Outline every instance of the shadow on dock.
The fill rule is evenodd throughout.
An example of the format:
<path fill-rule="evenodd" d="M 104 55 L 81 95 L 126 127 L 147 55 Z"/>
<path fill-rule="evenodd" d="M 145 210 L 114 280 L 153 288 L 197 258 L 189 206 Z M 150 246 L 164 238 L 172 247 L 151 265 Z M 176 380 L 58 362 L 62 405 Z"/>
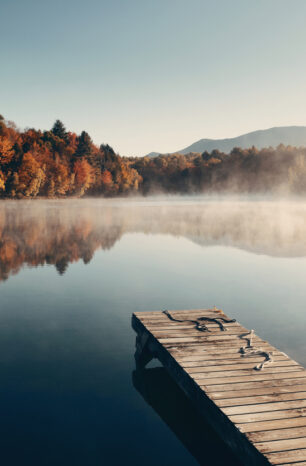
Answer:
<path fill-rule="evenodd" d="M 154 410 L 173 432 L 176 436 L 184 445 L 194 458 L 198 461 L 200 465 L 211 466 L 242 466 L 233 454 L 220 438 L 198 413 L 194 406 L 183 392 L 172 379 L 163 367 L 157 367 L 146 369 L 133 371 L 132 376 L 134 386 L 144 399 Z"/>

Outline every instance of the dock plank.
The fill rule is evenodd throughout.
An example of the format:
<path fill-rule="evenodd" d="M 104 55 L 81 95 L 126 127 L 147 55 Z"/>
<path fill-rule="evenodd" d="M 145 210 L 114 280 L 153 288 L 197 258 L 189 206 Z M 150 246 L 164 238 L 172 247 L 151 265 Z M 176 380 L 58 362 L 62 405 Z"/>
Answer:
<path fill-rule="evenodd" d="M 266 453 L 278 452 L 282 451 L 302 449 L 306 449 L 306 437 L 299 437 L 301 438 L 292 439 L 278 440 L 262 442 L 256 442 L 255 445 L 258 448 L 263 452 Z"/>
<path fill-rule="evenodd" d="M 255 370 L 255 366 L 265 359 L 263 353 L 245 356 L 241 355 L 241 348 L 246 346 L 250 337 L 249 330 L 228 318 L 220 309 L 202 309 L 186 311 L 170 311 L 170 317 L 161 311 L 138 312 L 133 315 L 132 324 L 137 333 L 137 362 L 143 360 L 145 365 L 151 357 L 158 357 L 177 383 L 194 402 L 245 465 L 254 466 L 267 465 L 306 464 L 306 370 L 289 356 L 275 348 L 268 342 L 253 333 L 251 343 L 257 351 L 273 353 L 273 360 L 261 370 Z M 198 322 L 205 325 L 207 331 L 199 331 L 196 321 L 202 317 L 215 320 L 198 320 Z M 219 327 L 221 321 L 224 328 Z"/>
<path fill-rule="evenodd" d="M 304 461 L 306 460 L 306 449 L 296 449 L 298 450 L 293 450 L 270 453 L 266 454 L 266 455 L 272 465 L 280 465 L 284 463 L 285 462 L 295 461 L 295 462 L 299 460 Z"/>
<path fill-rule="evenodd" d="M 237 350 L 237 346 L 229 347 L 225 354 L 225 352 L 221 350 L 223 349 L 213 347 L 209 348 L 205 344 L 205 347 L 192 347 L 189 349 L 186 345 L 185 351 L 179 351 L 173 347 L 169 347 L 167 348 L 170 353 L 175 356 L 176 360 L 181 363 L 191 361 L 195 361 L 208 359 L 212 359 L 216 360 L 219 359 L 223 360 L 230 359 L 238 359 L 242 362 L 246 360 L 252 361 L 256 358 L 258 358 L 258 356 L 251 355 L 247 357 L 242 357 L 241 353 Z M 288 359 L 288 356 L 284 353 L 281 352 L 274 349 L 270 345 L 266 345 L 271 347 L 275 359 Z"/>
<path fill-rule="evenodd" d="M 281 422 L 278 420 L 273 420 L 261 422 L 257 422 L 241 423 L 243 424 L 236 423 L 236 424 L 240 431 L 245 433 L 250 432 L 262 432 L 268 430 L 273 430 L 282 428 L 301 427 L 306 427 L 306 417 L 300 416 L 293 418 L 286 418 L 281 420 Z"/>
<path fill-rule="evenodd" d="M 304 370 L 297 370 L 292 372 L 278 373 L 268 372 L 268 369 L 258 374 L 257 373 L 246 375 L 239 375 L 235 376 L 225 375 L 225 373 L 220 373 L 218 378 L 214 373 L 210 376 L 205 373 L 201 373 L 191 374 L 195 381 L 200 381 L 205 378 L 205 386 L 212 385 L 221 384 L 228 383 L 226 384 L 235 383 L 248 383 L 246 382 L 257 383 L 263 381 L 279 382 L 282 379 L 288 379 L 305 378 L 306 374 Z"/>
<path fill-rule="evenodd" d="M 208 379 L 214 377 L 222 378 L 226 377 L 243 376 L 249 376 L 253 377 L 254 373 L 254 369 L 255 363 L 246 368 L 242 367 L 239 369 L 233 369 L 229 366 L 220 366 L 225 369 L 219 370 L 218 366 L 215 366 L 215 368 L 210 367 L 206 368 L 204 367 L 188 368 L 184 368 L 188 374 L 195 375 L 200 374 L 202 378 Z M 277 373 L 285 373 L 300 372 L 304 369 L 296 365 L 281 367 L 272 365 L 265 368 L 265 375 Z"/>
<path fill-rule="evenodd" d="M 220 399 L 210 394 L 211 397 L 215 400 L 219 407 L 226 407 L 246 405 L 251 405 L 264 404 L 281 401 L 306 400 L 306 390 L 301 392 L 285 393 L 273 393 L 270 395 L 266 395 L 250 396 Z"/>
<path fill-rule="evenodd" d="M 232 415 L 228 415 L 229 419 L 231 419 L 235 424 L 242 423 L 249 423 L 258 421 L 275 420 L 294 418 L 304 416 L 306 416 L 306 409 L 302 408 L 298 409 L 285 409 L 276 411 L 262 412 L 242 414 Z"/>
<path fill-rule="evenodd" d="M 243 414 L 250 413 L 258 413 L 268 411 L 276 411 L 289 409 L 294 408 L 306 408 L 306 400 L 295 400 L 293 401 L 288 401 L 267 403 L 257 404 L 251 405 L 243 404 L 239 406 L 222 408 L 223 412 L 227 415 Z M 220 402 L 216 402 L 218 406 L 220 406 Z"/>
<path fill-rule="evenodd" d="M 289 378 L 281 380 L 277 378 L 274 380 L 258 380 L 250 382 L 232 383 L 223 383 L 225 382 L 212 385 L 211 384 L 211 380 L 207 381 L 200 379 L 199 384 L 202 388 L 206 387 L 207 391 L 212 392 L 223 392 L 243 389 L 244 390 L 248 389 L 265 388 L 275 387 L 273 388 L 277 389 L 280 387 L 295 386 L 299 384 L 306 384 L 306 375 L 302 378 Z"/>
<path fill-rule="evenodd" d="M 276 386 L 268 386 L 260 388 L 252 388 L 252 392 L 248 389 L 237 390 L 219 391 L 214 392 L 209 389 L 210 396 L 214 399 L 227 399 L 241 397 L 249 397 L 250 393 L 255 396 L 264 395 L 279 395 L 286 394 L 297 393 L 306 391 L 306 384 L 301 383 L 299 386 L 299 384 L 280 386 L 274 387 Z M 300 379 L 297 381 L 300 382 Z"/>
<path fill-rule="evenodd" d="M 306 437 L 306 426 L 304 427 L 294 427 L 281 429 L 277 429 L 265 431 L 247 433 L 248 438 L 255 443 L 262 442 L 271 441 L 275 441 L 285 439 L 290 439 Z"/>
<path fill-rule="evenodd" d="M 304 462 L 303 460 L 302 462 L 298 461 L 298 462 L 283 463 L 279 463 L 279 466 L 306 466 L 306 461 Z"/>
<path fill-rule="evenodd" d="M 230 368 L 233 370 L 241 368 L 253 368 L 254 364 L 262 361 L 262 357 L 257 357 L 255 358 L 244 358 L 246 359 L 239 358 L 239 360 L 235 359 L 227 359 L 219 360 L 211 359 L 192 361 L 182 362 L 181 365 L 184 368 L 194 368 L 217 367 L 215 368 L 221 367 L 225 369 Z M 290 360 L 289 358 L 283 359 L 278 359 L 274 357 L 273 367 L 295 366 L 299 364 L 294 361 Z"/>

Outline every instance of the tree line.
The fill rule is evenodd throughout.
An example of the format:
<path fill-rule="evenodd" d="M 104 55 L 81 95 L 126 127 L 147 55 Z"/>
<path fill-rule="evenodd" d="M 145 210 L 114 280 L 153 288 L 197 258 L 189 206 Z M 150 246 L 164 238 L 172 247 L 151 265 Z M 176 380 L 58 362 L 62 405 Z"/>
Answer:
<path fill-rule="evenodd" d="M 157 157 L 121 157 L 107 144 L 95 145 L 87 132 L 83 130 L 80 135 L 67 131 L 63 123 L 58 119 L 50 131 L 42 131 L 31 128 L 21 131 L 12 123 L 0 116 L 0 197 L 5 198 L 64 197 L 69 196 L 80 197 L 85 196 L 112 196 L 134 194 L 149 195 L 157 192 L 174 194 L 207 193 L 215 192 L 232 193 L 280 192 L 299 194 L 306 192 L 306 148 L 279 145 L 276 149 L 268 148 L 258 150 L 254 147 L 248 149 L 234 148 L 228 155 L 217 150 L 201 153 L 161 155 Z"/>

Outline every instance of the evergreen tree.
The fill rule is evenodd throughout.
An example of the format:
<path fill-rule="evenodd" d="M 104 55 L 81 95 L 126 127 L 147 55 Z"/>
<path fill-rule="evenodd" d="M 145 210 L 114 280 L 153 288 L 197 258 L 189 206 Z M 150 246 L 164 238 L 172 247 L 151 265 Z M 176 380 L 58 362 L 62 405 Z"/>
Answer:
<path fill-rule="evenodd" d="M 61 139 L 66 139 L 67 135 L 66 129 L 64 125 L 60 120 L 56 120 L 51 130 L 54 135 Z"/>
<path fill-rule="evenodd" d="M 108 144 L 101 144 L 100 146 L 100 150 L 106 154 L 116 155 L 115 154 L 115 152 L 113 148 Z"/>
<path fill-rule="evenodd" d="M 92 151 L 92 141 L 88 133 L 84 131 L 83 130 L 81 134 L 78 138 L 78 143 L 75 155 L 78 157 L 81 157 L 90 156 Z"/>

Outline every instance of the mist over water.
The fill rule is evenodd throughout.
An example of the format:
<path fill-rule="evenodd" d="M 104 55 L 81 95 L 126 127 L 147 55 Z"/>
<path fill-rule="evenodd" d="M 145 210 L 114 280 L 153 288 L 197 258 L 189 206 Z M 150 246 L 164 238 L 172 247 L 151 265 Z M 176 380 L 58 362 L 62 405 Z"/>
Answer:
<path fill-rule="evenodd" d="M 133 458 L 134 465 L 154 465 L 159 464 L 194 465 L 200 463 L 198 446 L 193 444 L 184 427 L 185 421 L 175 416 L 175 402 L 183 404 L 196 433 L 201 428 L 208 443 L 203 448 L 207 465 L 238 464 L 226 451 L 224 457 L 215 455 L 224 448 L 196 415 L 161 370 L 150 372 L 142 379 L 136 374 L 133 359 L 135 336 L 130 325 L 131 312 L 158 309 L 185 309 L 217 306 L 306 366 L 306 285 L 306 202 L 302 199 L 226 198 L 180 197 L 103 200 L 98 199 L 0 202 L 0 413 L 0 445 L 5 464 L 24 464 L 39 465 L 70 464 L 83 466 L 123 464 L 126 458 Z"/>
<path fill-rule="evenodd" d="M 159 198 L 119 200 L 25 201 L 15 202 L 11 201 L 0 203 L 0 279 L 5 279 L 12 273 L 16 273 L 24 264 L 32 266 L 47 264 L 54 264 L 60 273 L 64 273 L 70 263 L 82 258 L 85 264 L 89 263 L 96 251 L 101 248 L 105 250 L 112 248 L 121 240 L 124 235 L 133 233 L 170 235 L 174 237 L 182 237 L 203 246 L 227 246 L 247 250 L 255 253 L 281 257 L 302 257 L 306 255 L 306 201 L 298 200 L 284 201 L 248 199 L 221 199 L 193 197 L 174 198 Z"/>

